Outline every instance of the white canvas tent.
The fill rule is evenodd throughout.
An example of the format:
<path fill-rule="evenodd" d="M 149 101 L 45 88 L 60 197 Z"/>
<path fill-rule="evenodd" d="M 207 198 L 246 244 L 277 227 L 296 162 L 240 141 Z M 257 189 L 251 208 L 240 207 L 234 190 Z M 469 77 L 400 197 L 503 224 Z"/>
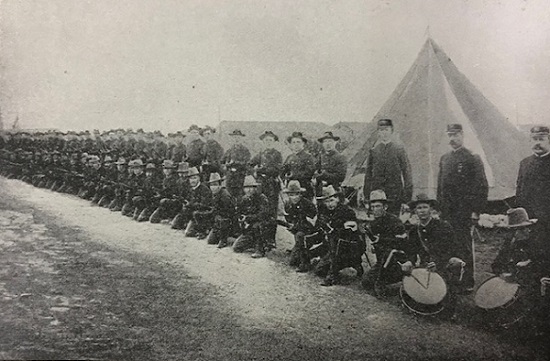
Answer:
<path fill-rule="evenodd" d="M 368 151 L 376 141 L 376 121 L 381 118 L 391 118 L 394 122 L 396 140 L 403 143 L 412 165 L 414 189 L 415 194 L 426 193 L 432 197 L 436 195 L 437 180 L 440 156 L 449 150 L 446 126 L 451 123 L 463 124 L 465 136 L 465 146 L 482 157 L 490 187 L 489 199 L 501 199 L 511 196 L 515 193 L 515 184 L 519 162 L 524 157 L 530 154 L 527 135 L 519 132 L 498 110 L 456 67 L 448 56 L 432 39 L 428 39 L 424 45 L 414 63 L 398 86 L 371 122 L 367 124 L 363 134 L 343 152 L 350 162 L 345 184 L 357 186 L 360 173 L 364 173 Z"/>

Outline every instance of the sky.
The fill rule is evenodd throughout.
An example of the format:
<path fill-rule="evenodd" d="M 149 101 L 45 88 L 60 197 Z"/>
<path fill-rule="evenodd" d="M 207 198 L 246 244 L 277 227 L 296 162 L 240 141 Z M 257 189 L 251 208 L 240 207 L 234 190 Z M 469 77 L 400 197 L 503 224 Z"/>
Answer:
<path fill-rule="evenodd" d="M 549 85 L 550 81 L 550 13 L 547 0 L 387 0 L 301 0 L 155 0 L 0 0 L 0 107 L 5 124 L 8 128 L 18 116 L 21 128 L 95 129 L 128 128 L 165 131 L 184 130 L 191 124 L 216 125 L 219 120 L 260 121 L 314 121 L 332 124 L 343 121 L 369 122 L 388 98 L 414 61 L 429 33 L 460 69 L 512 123 L 550 123 Z"/>

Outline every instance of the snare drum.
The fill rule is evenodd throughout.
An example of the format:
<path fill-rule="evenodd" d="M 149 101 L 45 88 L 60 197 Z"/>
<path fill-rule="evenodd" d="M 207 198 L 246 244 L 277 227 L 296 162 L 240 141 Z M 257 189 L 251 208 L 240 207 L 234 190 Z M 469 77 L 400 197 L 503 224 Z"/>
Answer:
<path fill-rule="evenodd" d="M 477 307 L 486 311 L 493 318 L 489 321 L 501 327 L 507 327 L 521 320 L 526 315 L 526 311 L 518 300 L 521 294 L 521 286 L 512 278 L 506 275 L 492 277 L 483 282 L 476 291 L 474 300 Z"/>
<path fill-rule="evenodd" d="M 417 268 L 412 270 L 411 274 L 403 277 L 403 282 L 400 290 L 400 294 L 402 302 L 407 308 L 415 313 L 423 315 L 434 315 L 440 313 L 445 307 L 445 300 L 447 299 L 448 289 L 446 282 L 438 273 L 430 271 L 425 268 Z"/>

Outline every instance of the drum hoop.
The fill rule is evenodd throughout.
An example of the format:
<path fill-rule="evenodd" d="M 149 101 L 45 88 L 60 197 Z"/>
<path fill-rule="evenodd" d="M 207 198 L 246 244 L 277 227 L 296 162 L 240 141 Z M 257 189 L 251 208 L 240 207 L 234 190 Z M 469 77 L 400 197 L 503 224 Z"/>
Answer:
<path fill-rule="evenodd" d="M 413 307 L 408 304 L 405 300 L 405 296 L 411 298 L 404 289 L 403 283 L 399 289 L 400 294 L 400 298 L 403 305 L 408 309 L 414 313 L 417 314 L 424 316 L 434 316 L 442 312 L 445 308 L 444 302 L 447 298 L 449 294 L 446 294 L 442 301 L 437 304 L 431 306 L 437 306 L 437 310 L 436 310 L 432 312 L 423 312 L 413 308 Z"/>
<path fill-rule="evenodd" d="M 422 269 L 426 270 L 426 271 L 436 275 L 442 280 L 444 285 L 445 285 L 445 294 L 441 301 L 436 304 L 430 306 L 436 306 L 434 305 L 441 304 L 448 297 L 449 293 L 449 286 L 448 286 L 446 281 L 445 280 L 438 272 L 434 272 L 430 271 L 426 268 L 419 267 L 421 268 L 417 268 L 413 269 L 413 271 L 415 270 Z M 402 282 L 401 287 L 403 290 L 407 295 L 409 297 L 414 300 L 413 297 L 408 294 L 404 288 L 404 282 L 403 284 Z M 411 275 L 412 277 L 412 272 Z"/>
<path fill-rule="evenodd" d="M 519 297 L 521 287 L 518 283 L 518 289 L 512 297 L 512 298 L 502 305 L 494 308 L 485 308 L 478 306 L 476 302 L 475 301 L 475 294 L 474 296 L 474 300 L 475 306 L 479 308 L 489 312 L 494 311 L 500 309 L 506 309 L 513 305 L 518 299 Z M 499 278 L 505 281 L 502 277 L 496 275 L 492 277 L 491 277 L 486 280 L 478 287 L 476 291 L 476 295 L 477 295 L 477 291 L 483 287 L 486 283 L 493 279 L 498 278 Z"/>

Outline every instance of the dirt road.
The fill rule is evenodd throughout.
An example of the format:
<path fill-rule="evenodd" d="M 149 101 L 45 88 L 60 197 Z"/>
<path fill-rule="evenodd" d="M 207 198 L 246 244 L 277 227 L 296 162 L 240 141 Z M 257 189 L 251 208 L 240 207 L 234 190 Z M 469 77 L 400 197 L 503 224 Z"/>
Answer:
<path fill-rule="evenodd" d="M 180 231 L 171 230 L 168 226 L 137 222 L 74 197 L 34 188 L 18 181 L 0 179 L 0 309 L 5 316 L 0 324 L 0 358 L 77 358 L 122 359 L 287 360 L 370 359 L 375 360 L 454 359 L 543 360 L 546 356 L 541 350 L 526 344 L 514 344 L 495 335 L 457 324 L 418 319 L 404 311 L 396 300 L 383 302 L 366 294 L 355 285 L 321 288 L 316 277 L 297 273 L 282 264 L 269 259 L 255 260 L 227 249 L 220 250 L 195 239 L 185 239 Z"/>

